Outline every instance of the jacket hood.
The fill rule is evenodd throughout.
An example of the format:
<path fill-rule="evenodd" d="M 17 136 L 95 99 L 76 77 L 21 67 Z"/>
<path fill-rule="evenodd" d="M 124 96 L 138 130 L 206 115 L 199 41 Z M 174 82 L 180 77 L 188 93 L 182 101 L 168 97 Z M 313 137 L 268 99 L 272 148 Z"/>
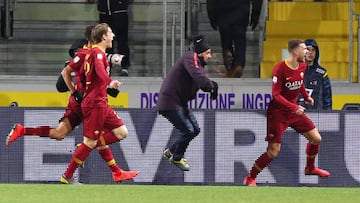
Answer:
<path fill-rule="evenodd" d="M 313 39 L 307 39 L 305 40 L 305 44 L 306 46 L 310 46 L 314 47 L 315 51 L 316 49 L 316 54 L 314 60 L 314 64 L 318 65 L 318 61 L 320 56 L 320 53 L 319 48 L 317 42 Z"/>

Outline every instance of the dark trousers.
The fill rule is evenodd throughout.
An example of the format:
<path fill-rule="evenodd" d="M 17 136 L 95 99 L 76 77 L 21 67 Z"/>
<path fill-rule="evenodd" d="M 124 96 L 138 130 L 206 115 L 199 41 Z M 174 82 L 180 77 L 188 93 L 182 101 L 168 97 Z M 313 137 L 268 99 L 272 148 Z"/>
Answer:
<path fill-rule="evenodd" d="M 228 25 L 219 25 L 219 30 L 221 41 L 222 48 L 223 52 L 230 51 L 232 54 L 233 58 L 232 69 L 237 66 L 239 65 L 243 67 L 245 66 L 246 50 L 246 34 L 248 23 L 248 17 L 245 22 L 245 20 L 241 21 L 237 21 L 236 23 Z"/>
<path fill-rule="evenodd" d="M 180 131 L 180 134 L 178 134 L 175 141 L 169 148 L 170 150 L 173 154 L 173 160 L 178 161 L 182 158 L 183 158 L 185 152 L 191 140 L 195 138 L 200 132 L 200 129 L 196 119 L 193 113 L 188 111 L 160 111 L 158 112 L 172 123 L 174 127 Z"/>
<path fill-rule="evenodd" d="M 128 19 L 128 14 L 125 12 L 119 12 L 121 13 L 116 13 L 111 15 L 103 14 L 99 14 L 99 22 L 102 23 L 106 23 L 110 26 L 113 31 L 115 35 L 115 40 L 117 43 L 117 47 L 119 54 L 124 55 L 124 57 L 121 64 L 122 68 L 123 68 L 127 69 L 130 65 L 130 52 L 128 42 L 128 28 L 129 24 Z M 114 53 L 114 40 L 113 42 L 113 48 L 110 52 L 110 53 Z"/>

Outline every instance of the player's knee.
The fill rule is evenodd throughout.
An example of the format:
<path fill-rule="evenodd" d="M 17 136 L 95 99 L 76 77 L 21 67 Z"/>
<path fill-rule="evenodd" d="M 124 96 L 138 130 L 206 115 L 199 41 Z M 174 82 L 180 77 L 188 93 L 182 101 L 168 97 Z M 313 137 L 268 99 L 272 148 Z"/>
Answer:
<path fill-rule="evenodd" d="M 322 139 L 320 135 L 313 137 L 310 141 L 311 143 L 317 145 L 315 144 L 320 144 L 320 143 Z"/>
<path fill-rule="evenodd" d="M 89 139 L 91 138 L 84 137 L 83 143 L 88 147 L 92 149 L 94 149 L 95 148 L 97 144 L 97 140 Z"/>
<path fill-rule="evenodd" d="M 311 142 L 309 143 L 316 144 L 320 144 L 320 143 L 322 139 L 320 134 L 317 129 L 314 129 L 310 131 L 306 133 L 305 132 L 305 137 Z"/>
<path fill-rule="evenodd" d="M 277 157 L 279 153 L 279 151 L 269 150 L 268 149 L 267 153 L 270 158 L 273 159 Z"/>
<path fill-rule="evenodd" d="M 56 130 L 56 129 L 52 132 L 50 132 L 50 136 L 55 139 L 59 141 L 63 140 L 67 135 L 68 134 L 70 134 L 66 131 L 62 130 Z"/>
<path fill-rule="evenodd" d="M 126 138 L 128 134 L 128 131 L 125 125 L 122 126 L 113 130 L 114 135 L 120 140 L 122 140 Z"/>
<path fill-rule="evenodd" d="M 272 146 L 271 144 L 269 147 L 268 145 L 267 152 L 268 156 L 273 159 L 277 157 L 280 151 L 280 146 L 276 145 Z"/>

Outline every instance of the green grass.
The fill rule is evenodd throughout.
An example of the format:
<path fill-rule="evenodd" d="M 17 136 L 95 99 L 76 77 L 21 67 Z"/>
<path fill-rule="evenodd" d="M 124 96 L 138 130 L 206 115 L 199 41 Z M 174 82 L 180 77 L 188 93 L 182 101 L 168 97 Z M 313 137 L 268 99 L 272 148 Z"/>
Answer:
<path fill-rule="evenodd" d="M 208 203 L 214 202 L 219 203 L 231 202 L 232 203 L 291 203 L 295 202 L 302 203 L 345 203 L 360 202 L 360 188 L 354 188 L 316 187 L 282 187 L 266 186 L 254 188 L 241 186 L 182 186 L 136 185 L 123 184 L 113 185 L 72 185 L 50 184 L 0 184 L 0 203 L 46 203 L 83 203 L 101 202 L 108 203 L 114 202 L 125 203 L 129 202 L 150 203 L 161 203 L 163 202 L 176 203 L 180 202 L 193 203 L 201 202 Z"/>

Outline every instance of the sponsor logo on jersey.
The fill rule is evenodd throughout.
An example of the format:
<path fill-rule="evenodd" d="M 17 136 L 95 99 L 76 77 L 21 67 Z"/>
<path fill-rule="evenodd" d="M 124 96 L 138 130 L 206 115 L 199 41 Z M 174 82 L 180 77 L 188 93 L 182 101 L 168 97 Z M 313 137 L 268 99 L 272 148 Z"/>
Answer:
<path fill-rule="evenodd" d="M 285 83 L 285 87 L 286 87 L 290 90 L 295 90 L 300 88 L 303 83 L 303 80 L 298 80 L 300 81 L 287 82 Z"/>
<path fill-rule="evenodd" d="M 275 77 L 274 75 L 272 80 L 274 84 L 276 84 L 278 79 L 276 76 Z"/>
<path fill-rule="evenodd" d="M 73 63 L 78 63 L 80 61 L 80 57 L 78 56 L 77 56 L 73 59 Z"/>

